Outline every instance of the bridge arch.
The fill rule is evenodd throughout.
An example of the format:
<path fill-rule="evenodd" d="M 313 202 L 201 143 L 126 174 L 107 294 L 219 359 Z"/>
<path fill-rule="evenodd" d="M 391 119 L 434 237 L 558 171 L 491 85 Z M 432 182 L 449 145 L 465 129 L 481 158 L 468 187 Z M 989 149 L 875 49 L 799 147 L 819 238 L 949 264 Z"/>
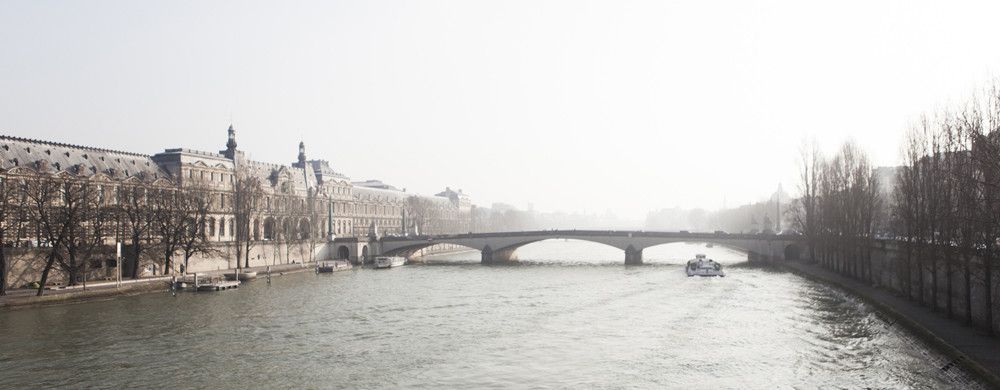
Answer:
<path fill-rule="evenodd" d="M 448 244 L 466 247 L 480 252 L 482 263 L 503 263 L 517 260 L 516 251 L 520 248 L 528 245 L 551 240 L 564 239 L 579 241 L 602 245 L 621 250 L 625 250 L 626 248 L 598 237 L 544 236 L 542 237 L 510 238 L 497 240 L 473 240 L 462 238 L 437 238 L 433 240 L 423 241 L 416 243 L 408 243 L 402 246 L 386 246 L 383 242 L 383 253 L 387 255 L 408 257 L 420 250 L 439 244 Z M 641 258 L 641 249 L 632 248 Z"/>

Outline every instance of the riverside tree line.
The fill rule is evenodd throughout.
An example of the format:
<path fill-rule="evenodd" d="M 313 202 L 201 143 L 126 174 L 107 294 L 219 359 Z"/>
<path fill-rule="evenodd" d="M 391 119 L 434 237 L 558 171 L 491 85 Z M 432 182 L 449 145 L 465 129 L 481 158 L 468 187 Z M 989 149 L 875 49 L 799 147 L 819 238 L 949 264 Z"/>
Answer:
<path fill-rule="evenodd" d="M 69 285 L 77 285 L 91 269 L 102 268 L 103 262 L 115 258 L 114 242 L 123 242 L 133 263 L 125 277 L 140 277 L 140 258 L 149 257 L 165 273 L 179 269 L 174 259 L 179 259 L 186 270 L 189 259 L 198 254 L 215 254 L 219 251 L 210 238 L 216 227 L 212 213 L 220 212 L 233 216 L 228 225 L 221 219 L 218 228 L 230 230 L 235 239 L 235 254 L 237 266 L 249 267 L 249 252 L 260 238 L 260 231 L 256 224 L 264 211 L 305 217 L 315 223 L 323 213 L 313 194 L 305 200 L 292 194 L 279 195 L 265 206 L 262 201 L 265 196 L 262 180 L 245 170 L 239 170 L 234 180 L 233 190 L 224 192 L 202 185 L 179 186 L 163 179 L 153 181 L 135 177 L 124 180 L 114 180 L 105 175 L 88 175 L 66 171 L 55 172 L 41 164 L 31 169 L 24 168 L 0 176 L 0 243 L 4 244 L 0 256 L 0 295 L 6 295 L 10 257 L 7 247 L 30 247 L 43 261 L 37 294 L 41 296 L 53 272 L 61 272 Z M 273 236 L 279 240 L 316 243 L 319 229 L 287 223 L 281 226 L 272 226 Z"/>
<path fill-rule="evenodd" d="M 236 169 L 230 186 L 197 179 L 183 186 L 169 180 L 134 176 L 123 179 L 102 173 L 90 174 L 83 166 L 61 170 L 39 160 L 31 164 L 0 171 L 0 292 L 5 295 L 13 259 L 20 259 L 22 274 L 31 275 L 40 296 L 56 272 L 68 285 L 76 285 L 99 273 L 120 266 L 127 272 L 124 277 L 136 278 L 141 276 L 142 265 L 153 265 L 164 273 L 188 270 L 189 259 L 197 255 L 235 258 L 237 267 L 250 267 L 251 251 L 264 240 L 275 247 L 277 260 L 283 251 L 287 263 L 295 247 L 301 260 L 309 261 L 329 229 L 323 222 L 332 207 L 332 201 L 311 187 L 305 197 L 283 186 L 268 189 L 269 182 L 246 167 Z M 516 230 L 529 221 L 526 213 L 512 209 L 472 208 L 472 213 L 462 213 L 447 200 L 410 195 L 401 204 L 404 233 L 430 234 Z M 358 203 L 356 216 L 364 222 L 378 206 Z M 123 242 L 125 264 L 114 264 L 116 242 Z M 232 240 L 223 245 L 213 239 L 224 236 Z M 341 207 L 340 212 L 354 214 L 354 208 Z"/>
<path fill-rule="evenodd" d="M 824 157 L 815 146 L 804 148 L 799 174 L 800 197 L 789 211 L 794 224 L 809 241 L 809 260 L 849 277 L 890 288 L 921 304 L 995 333 L 995 281 L 1000 251 L 1000 90 L 996 85 L 958 108 L 922 118 L 907 134 L 903 147 L 903 164 L 896 172 L 891 192 L 886 192 L 867 155 L 853 143 L 848 142 L 832 157 Z M 898 259 L 888 261 L 885 256 L 873 256 L 874 251 L 894 240 L 902 252 Z"/>

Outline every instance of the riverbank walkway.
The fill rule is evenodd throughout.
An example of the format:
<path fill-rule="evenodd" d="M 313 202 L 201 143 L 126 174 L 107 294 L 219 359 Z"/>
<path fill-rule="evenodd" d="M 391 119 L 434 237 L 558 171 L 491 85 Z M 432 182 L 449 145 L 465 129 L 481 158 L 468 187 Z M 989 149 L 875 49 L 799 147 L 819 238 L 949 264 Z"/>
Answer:
<path fill-rule="evenodd" d="M 115 281 L 96 281 L 87 283 L 86 290 L 83 285 L 54 287 L 46 290 L 42 296 L 36 296 L 37 289 L 8 289 L 6 296 L 0 296 L 0 310 L 10 308 L 62 303 L 77 302 L 110 297 L 118 295 L 127 295 L 148 292 L 169 290 L 172 276 L 156 276 L 137 279 L 126 279 L 122 281 L 120 288 Z M 272 276 L 314 270 L 315 262 L 302 263 L 270 265 Z M 236 269 L 225 269 L 201 272 L 198 274 L 207 278 L 221 277 L 227 273 L 233 273 Z M 268 266 L 243 268 L 243 272 L 257 272 L 261 277 L 265 277 Z"/>
<path fill-rule="evenodd" d="M 840 287 L 859 296 L 879 309 L 894 317 L 898 321 L 904 322 L 907 327 L 929 342 L 933 343 L 953 359 L 967 360 L 972 363 L 964 365 L 973 370 L 996 388 L 1000 388 L 1000 337 L 987 335 L 985 331 L 962 324 L 960 320 L 947 318 L 946 313 L 933 311 L 928 308 L 887 291 L 831 271 L 816 265 L 797 262 L 779 262 L 780 265 L 808 278 L 816 279 L 826 283 Z"/>

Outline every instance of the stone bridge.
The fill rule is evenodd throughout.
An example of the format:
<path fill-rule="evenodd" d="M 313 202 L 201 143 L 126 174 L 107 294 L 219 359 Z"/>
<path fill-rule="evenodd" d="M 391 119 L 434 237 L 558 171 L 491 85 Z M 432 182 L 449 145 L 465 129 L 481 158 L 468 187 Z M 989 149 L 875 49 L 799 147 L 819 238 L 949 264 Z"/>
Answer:
<path fill-rule="evenodd" d="M 729 234 L 721 232 L 711 233 L 582 230 L 545 230 L 535 231 L 461 234 L 424 236 L 386 237 L 370 242 L 372 255 L 385 255 L 408 256 L 418 250 L 437 244 L 454 244 L 481 251 L 481 263 L 488 264 L 517 260 L 515 252 L 521 246 L 549 239 L 572 239 L 600 243 L 620 249 L 625 252 L 625 264 L 632 265 L 643 264 L 643 249 L 653 246 L 679 242 L 711 243 L 748 252 L 750 260 L 783 259 L 797 259 L 805 247 L 804 239 L 800 236 L 764 234 Z"/>

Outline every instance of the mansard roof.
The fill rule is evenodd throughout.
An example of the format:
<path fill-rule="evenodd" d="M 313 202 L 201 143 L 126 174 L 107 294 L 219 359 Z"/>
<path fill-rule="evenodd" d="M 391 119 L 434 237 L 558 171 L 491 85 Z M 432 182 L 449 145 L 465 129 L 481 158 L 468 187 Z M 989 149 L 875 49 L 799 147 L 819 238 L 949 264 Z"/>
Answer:
<path fill-rule="evenodd" d="M 159 166 L 149 155 L 91 147 L 0 135 L 0 168 L 9 169 L 16 166 L 36 169 L 43 168 L 52 172 L 60 172 L 64 171 L 83 176 L 92 176 L 98 173 L 102 173 L 116 179 L 121 179 L 136 176 L 145 179 L 154 180 L 160 178 L 170 178 L 170 174 Z"/>
<path fill-rule="evenodd" d="M 393 191 L 401 191 L 400 189 L 392 185 L 385 183 L 380 180 L 374 179 L 369 180 L 352 182 L 352 185 L 356 187 L 372 188 Z"/>
<path fill-rule="evenodd" d="M 355 183 L 353 190 L 353 194 L 356 199 L 372 199 L 386 201 L 405 201 L 410 194 L 394 188 L 390 189 L 375 187 L 360 186 Z"/>

